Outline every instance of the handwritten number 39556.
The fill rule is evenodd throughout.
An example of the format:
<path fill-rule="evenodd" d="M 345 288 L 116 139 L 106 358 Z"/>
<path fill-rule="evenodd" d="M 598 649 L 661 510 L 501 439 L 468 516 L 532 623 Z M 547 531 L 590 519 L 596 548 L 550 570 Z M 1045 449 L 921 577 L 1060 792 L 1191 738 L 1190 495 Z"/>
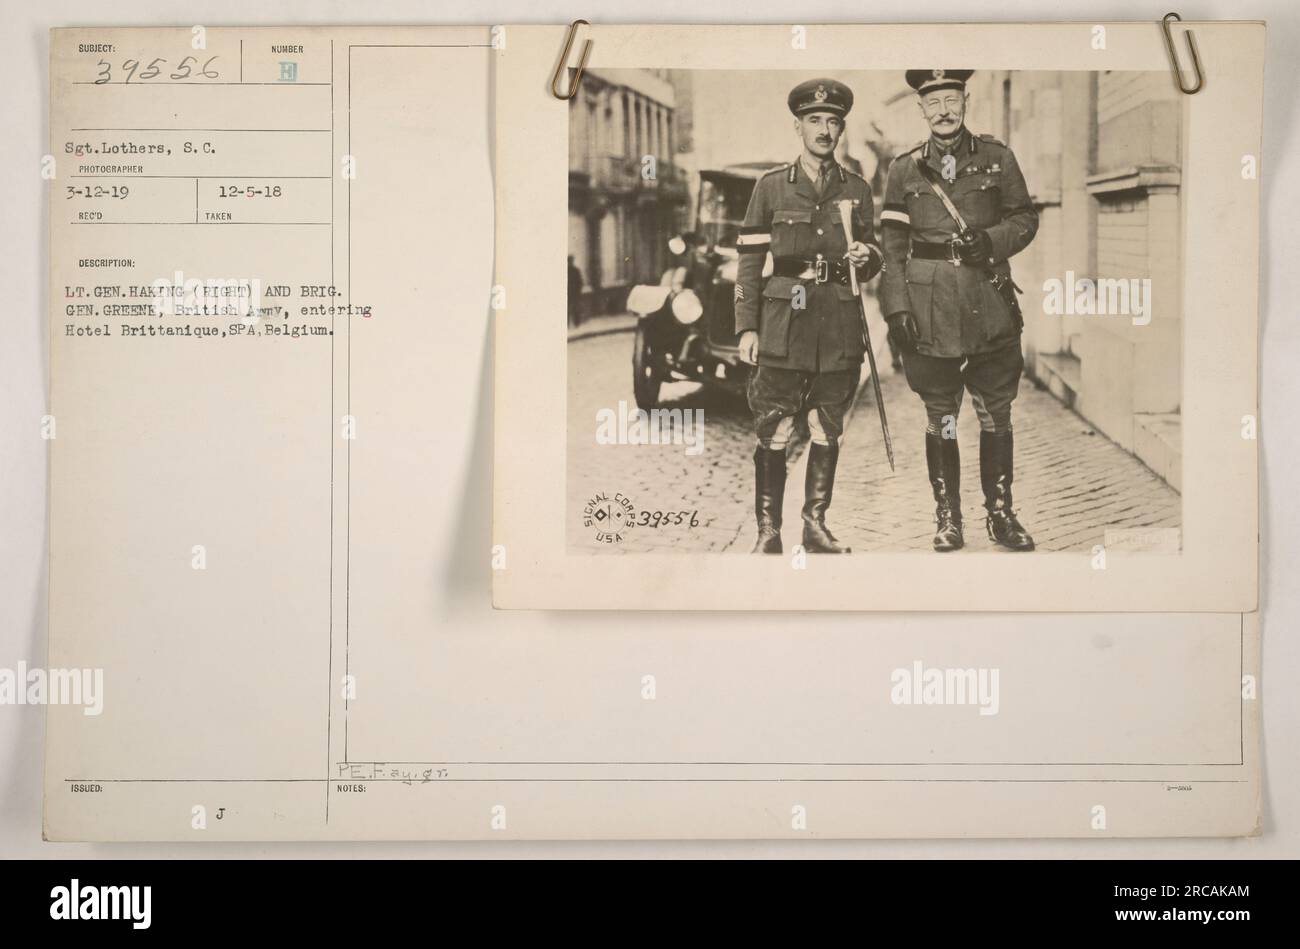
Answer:
<path fill-rule="evenodd" d="M 204 61 L 198 72 L 194 73 L 194 67 L 200 62 L 194 57 L 187 55 L 167 77 L 171 80 L 184 80 L 193 77 L 216 79 L 218 74 L 211 64 L 219 57 L 213 56 Z M 166 59 L 156 58 L 137 75 L 141 65 L 140 60 L 130 59 L 123 61 L 120 68 L 125 71 L 126 77 L 124 82 L 129 83 L 134 79 L 142 81 L 154 79 L 163 73 L 161 66 L 166 64 Z M 101 69 L 94 84 L 111 83 L 113 65 L 102 59 L 98 63 Z"/>

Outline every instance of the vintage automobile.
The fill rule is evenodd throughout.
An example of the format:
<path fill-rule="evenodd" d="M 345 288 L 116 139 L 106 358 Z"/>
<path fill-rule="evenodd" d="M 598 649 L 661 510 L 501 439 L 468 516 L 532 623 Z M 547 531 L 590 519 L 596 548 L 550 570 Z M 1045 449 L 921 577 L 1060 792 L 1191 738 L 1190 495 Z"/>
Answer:
<path fill-rule="evenodd" d="M 779 165 L 772 163 L 747 163 L 701 172 L 695 229 L 667 242 L 674 259 L 657 286 L 639 285 L 630 290 L 626 308 L 638 317 L 633 350 L 633 386 L 637 407 L 648 410 L 658 406 L 663 382 L 689 380 L 743 392 L 750 368 L 739 359 L 734 320 L 734 293 L 738 262 L 736 242 L 757 179 Z"/>

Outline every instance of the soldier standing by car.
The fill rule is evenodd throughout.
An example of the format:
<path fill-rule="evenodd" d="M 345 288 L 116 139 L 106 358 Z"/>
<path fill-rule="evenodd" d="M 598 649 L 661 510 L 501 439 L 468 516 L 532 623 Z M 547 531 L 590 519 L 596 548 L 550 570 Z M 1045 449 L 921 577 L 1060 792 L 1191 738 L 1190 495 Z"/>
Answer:
<path fill-rule="evenodd" d="M 930 127 L 931 137 L 896 159 L 889 172 L 882 211 L 882 240 L 886 262 L 879 295 L 892 340 L 901 348 L 908 386 L 923 399 L 927 413 L 926 452 L 928 473 L 936 506 L 935 550 L 948 551 L 963 547 L 959 455 L 955 424 L 965 388 L 969 390 L 981 426 L 980 470 L 989 539 L 1014 551 L 1033 550 L 1033 541 L 1012 509 L 1013 451 L 1011 409 L 1024 365 L 1020 336 L 1023 323 L 1007 259 L 1027 246 L 1037 233 L 1038 217 L 1012 149 L 990 136 L 970 133 L 964 122 L 969 99 L 965 83 L 974 70 L 908 69 L 905 81 L 917 91 L 920 110 Z"/>
<path fill-rule="evenodd" d="M 798 159 L 767 174 L 755 186 L 737 242 L 739 255 L 734 304 L 741 359 L 754 366 L 747 392 L 758 442 L 754 455 L 757 533 L 754 553 L 781 553 L 782 499 L 786 480 L 786 449 L 796 416 L 806 412 L 811 437 L 806 475 L 802 541 L 808 553 L 847 553 L 827 527 L 824 516 L 830 505 L 845 414 L 854 397 L 866 346 L 858 303 L 849 285 L 848 266 L 857 267 L 860 281 L 868 280 L 880 270 L 884 256 L 872 241 L 872 199 L 868 183 L 835 161 L 834 154 L 854 99 L 850 88 L 832 79 L 814 79 L 795 86 L 786 100 L 803 146 Z M 845 234 L 839 211 L 840 202 L 851 202 L 853 234 Z M 765 282 L 764 263 L 770 251 L 774 268 Z"/>

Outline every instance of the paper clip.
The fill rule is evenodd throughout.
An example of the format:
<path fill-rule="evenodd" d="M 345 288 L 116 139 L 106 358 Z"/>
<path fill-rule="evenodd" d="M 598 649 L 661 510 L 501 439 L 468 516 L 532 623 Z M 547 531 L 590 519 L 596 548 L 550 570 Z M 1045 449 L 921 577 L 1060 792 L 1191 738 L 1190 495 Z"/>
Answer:
<path fill-rule="evenodd" d="M 1170 12 L 1162 20 L 1162 27 L 1174 77 L 1177 85 L 1181 92 L 1188 95 L 1197 93 L 1202 88 L 1204 79 L 1193 33 L 1189 28 L 1186 32 L 1187 43 L 1191 58 L 1193 70 L 1196 80 L 1195 85 L 1190 88 L 1184 85 L 1180 67 L 1169 22 L 1171 18 L 1181 22 L 1181 16 L 1175 12 Z"/>
<path fill-rule="evenodd" d="M 552 79 L 551 88 L 552 93 L 557 99 L 564 100 L 572 99 L 576 95 L 590 52 L 592 44 L 590 39 L 586 40 L 567 95 L 562 95 L 558 87 L 562 73 L 568 61 L 577 27 L 581 25 L 589 25 L 588 21 L 581 19 L 571 22 L 561 57 Z"/>

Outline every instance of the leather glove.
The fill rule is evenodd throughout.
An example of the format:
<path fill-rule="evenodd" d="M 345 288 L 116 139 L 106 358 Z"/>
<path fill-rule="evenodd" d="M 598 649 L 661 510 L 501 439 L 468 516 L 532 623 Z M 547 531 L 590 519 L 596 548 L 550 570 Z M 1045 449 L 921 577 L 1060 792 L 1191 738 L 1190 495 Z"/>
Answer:
<path fill-rule="evenodd" d="M 900 352 L 907 353 L 914 353 L 919 336 L 913 315 L 906 311 L 901 311 L 891 315 L 887 319 L 889 338 Z"/>
<path fill-rule="evenodd" d="M 957 254 L 964 263 L 988 265 L 993 252 L 992 241 L 986 231 L 972 228 L 956 239 Z"/>

